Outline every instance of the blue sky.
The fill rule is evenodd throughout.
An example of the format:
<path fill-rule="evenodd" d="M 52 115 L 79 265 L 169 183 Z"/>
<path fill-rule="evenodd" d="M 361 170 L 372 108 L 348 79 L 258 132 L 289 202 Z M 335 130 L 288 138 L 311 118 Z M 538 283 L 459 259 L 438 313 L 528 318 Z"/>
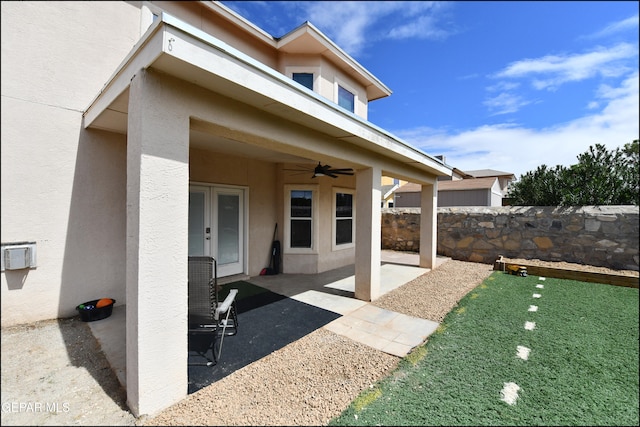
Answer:
<path fill-rule="evenodd" d="M 639 1 L 501 1 L 493 2 L 471 1 L 452 2 L 402 1 L 222 1 L 227 6 L 275 37 L 280 37 L 308 20 L 393 91 L 391 96 L 370 103 L 368 120 L 431 155 L 444 155 L 448 164 L 462 170 L 491 169 L 514 173 L 517 178 L 543 164 L 550 166 L 576 164 L 578 156 L 599 142 L 612 150 L 639 138 Z"/>

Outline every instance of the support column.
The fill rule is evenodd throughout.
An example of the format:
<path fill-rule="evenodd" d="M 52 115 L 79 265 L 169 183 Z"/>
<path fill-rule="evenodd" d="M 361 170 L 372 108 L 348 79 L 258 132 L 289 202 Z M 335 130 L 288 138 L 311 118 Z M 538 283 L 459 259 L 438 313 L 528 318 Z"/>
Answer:
<path fill-rule="evenodd" d="M 188 351 L 187 332 L 187 294 L 189 142 L 189 121 L 182 109 L 177 109 L 171 101 L 172 95 L 171 88 L 154 73 L 142 69 L 131 81 L 129 99 L 127 149 L 127 224 L 126 305 L 126 373 L 127 403 L 136 416 L 154 414 L 187 396 L 188 387 L 187 364 Z"/>
<path fill-rule="evenodd" d="M 428 268 L 432 269 L 436 267 L 437 245 L 437 181 L 432 185 L 422 185 L 421 190 L 421 204 L 420 227 L 420 243 L 419 266 L 424 268 Z"/>
<path fill-rule="evenodd" d="M 355 260 L 355 298 L 366 301 L 372 301 L 378 297 L 380 293 L 381 241 L 381 168 L 375 167 L 356 172 L 356 237 Z"/>

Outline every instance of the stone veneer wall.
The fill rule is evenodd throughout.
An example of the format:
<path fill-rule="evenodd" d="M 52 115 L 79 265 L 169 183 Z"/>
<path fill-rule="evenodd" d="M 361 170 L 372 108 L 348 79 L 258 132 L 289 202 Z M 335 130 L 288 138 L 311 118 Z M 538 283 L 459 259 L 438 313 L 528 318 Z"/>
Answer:
<path fill-rule="evenodd" d="M 507 206 L 503 207 L 456 207 L 438 208 L 437 220 L 438 224 L 437 254 L 460 260 L 492 264 L 501 256 L 509 258 L 537 259 L 547 261 L 560 261 L 605 267 L 621 270 L 639 270 L 639 208 L 635 206 L 534 207 Z M 419 251 L 420 208 L 390 208 L 382 210 L 382 248 L 403 251 Z"/>

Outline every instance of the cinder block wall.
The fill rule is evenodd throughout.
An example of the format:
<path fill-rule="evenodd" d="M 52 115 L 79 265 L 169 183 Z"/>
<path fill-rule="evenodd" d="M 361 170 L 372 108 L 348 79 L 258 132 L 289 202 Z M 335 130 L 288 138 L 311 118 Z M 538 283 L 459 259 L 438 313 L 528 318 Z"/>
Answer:
<path fill-rule="evenodd" d="M 456 207 L 438 208 L 438 220 L 437 253 L 454 259 L 491 264 L 501 255 L 510 258 L 537 259 L 547 261 L 560 261 L 627 270 L 639 270 L 639 208 L 635 206 L 528 207 Z M 419 251 L 420 245 L 419 236 L 420 208 L 389 208 L 382 211 L 382 248 L 403 251 Z"/>

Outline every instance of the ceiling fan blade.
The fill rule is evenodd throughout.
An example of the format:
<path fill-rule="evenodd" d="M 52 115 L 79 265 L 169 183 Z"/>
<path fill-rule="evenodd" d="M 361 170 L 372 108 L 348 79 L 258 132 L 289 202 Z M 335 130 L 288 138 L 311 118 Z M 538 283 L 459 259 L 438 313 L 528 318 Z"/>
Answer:
<path fill-rule="evenodd" d="M 325 175 L 333 178 L 337 178 L 337 175 L 333 174 L 332 171 L 327 171 L 326 170 Z"/>
<path fill-rule="evenodd" d="M 353 169 L 349 168 L 344 168 L 340 169 L 330 169 L 329 172 L 348 175 L 353 175 Z"/>

